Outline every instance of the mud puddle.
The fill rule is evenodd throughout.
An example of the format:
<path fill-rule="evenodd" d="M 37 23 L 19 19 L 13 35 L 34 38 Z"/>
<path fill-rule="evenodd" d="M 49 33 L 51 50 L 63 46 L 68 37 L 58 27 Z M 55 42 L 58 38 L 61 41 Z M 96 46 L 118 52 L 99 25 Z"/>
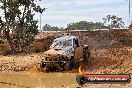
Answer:
<path fill-rule="evenodd" d="M 132 88 L 132 82 L 127 84 L 87 84 L 82 87 L 79 87 L 77 83 L 76 82 L 76 77 L 77 73 L 0 73 L 0 88 Z"/>
<path fill-rule="evenodd" d="M 76 79 L 75 81 L 76 74 L 74 73 L 0 73 L 0 88 L 64 88 L 64 87 L 66 88 L 66 85 L 72 85 L 76 84 Z"/>

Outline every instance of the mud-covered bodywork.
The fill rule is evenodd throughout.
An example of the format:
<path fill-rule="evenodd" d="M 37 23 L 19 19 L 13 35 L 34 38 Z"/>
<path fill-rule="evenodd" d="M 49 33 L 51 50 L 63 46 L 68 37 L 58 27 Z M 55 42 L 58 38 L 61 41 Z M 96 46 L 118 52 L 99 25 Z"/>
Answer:
<path fill-rule="evenodd" d="M 65 56 L 59 55 L 49 55 L 44 58 L 46 59 L 42 59 L 41 66 L 43 69 L 41 70 L 48 71 L 59 71 L 64 69 L 64 66 L 66 62 L 68 59 L 68 58 L 63 57 Z"/>
<path fill-rule="evenodd" d="M 51 71 L 66 70 L 70 70 L 77 67 L 77 63 L 78 64 L 83 61 L 84 62 L 83 60 L 86 60 L 86 62 L 89 56 L 88 55 L 84 55 L 84 54 L 88 54 L 89 53 L 88 50 L 88 46 L 79 46 L 79 44 L 78 39 L 74 36 L 66 36 L 64 37 L 56 38 L 50 47 L 50 49 L 44 53 L 46 54 L 45 58 L 42 59 L 41 66 L 44 69 L 42 70 Z"/>

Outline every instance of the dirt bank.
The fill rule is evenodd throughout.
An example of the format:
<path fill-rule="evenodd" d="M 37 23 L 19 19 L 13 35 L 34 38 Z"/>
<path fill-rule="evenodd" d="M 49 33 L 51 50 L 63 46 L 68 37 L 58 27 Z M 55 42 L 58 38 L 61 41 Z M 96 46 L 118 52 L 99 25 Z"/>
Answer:
<path fill-rule="evenodd" d="M 74 35 L 78 36 L 81 41 L 80 42 L 80 43 L 89 45 L 91 53 L 91 56 L 90 61 L 87 66 L 87 68 L 89 71 L 89 73 L 108 73 L 128 73 L 132 74 L 132 60 L 131 62 L 132 56 L 132 30 L 107 30 L 103 31 L 87 32 L 73 32 L 73 36 Z"/>

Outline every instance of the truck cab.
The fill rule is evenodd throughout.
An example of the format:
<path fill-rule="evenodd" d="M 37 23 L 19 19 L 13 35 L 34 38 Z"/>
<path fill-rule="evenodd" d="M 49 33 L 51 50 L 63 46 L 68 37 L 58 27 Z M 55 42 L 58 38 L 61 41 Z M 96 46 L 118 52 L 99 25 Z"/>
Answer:
<path fill-rule="evenodd" d="M 75 38 L 77 37 L 71 36 L 66 36 L 68 37 L 63 37 L 57 38 L 55 39 L 50 47 L 50 53 L 48 49 L 48 51 L 46 51 L 46 53 L 53 54 L 61 54 L 68 57 L 68 58 L 72 58 L 70 57 L 74 56 L 74 51 L 78 46 L 79 48 L 79 44 L 77 39 Z"/>

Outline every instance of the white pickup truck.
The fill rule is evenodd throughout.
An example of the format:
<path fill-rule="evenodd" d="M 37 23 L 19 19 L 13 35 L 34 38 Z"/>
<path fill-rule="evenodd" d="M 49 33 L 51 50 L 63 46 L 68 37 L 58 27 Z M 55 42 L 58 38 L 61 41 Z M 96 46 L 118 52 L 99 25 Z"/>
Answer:
<path fill-rule="evenodd" d="M 78 67 L 81 64 L 87 63 L 89 58 L 90 53 L 89 50 L 88 45 L 80 45 L 78 40 L 79 39 L 74 36 L 69 35 L 71 34 L 67 34 L 65 33 L 64 35 L 59 38 L 54 39 L 54 40 L 49 50 L 45 52 L 46 56 L 43 60 L 42 58 L 41 64 L 41 68 L 45 70 L 46 71 L 60 71 L 60 70 L 62 71 L 71 70 Z"/>

